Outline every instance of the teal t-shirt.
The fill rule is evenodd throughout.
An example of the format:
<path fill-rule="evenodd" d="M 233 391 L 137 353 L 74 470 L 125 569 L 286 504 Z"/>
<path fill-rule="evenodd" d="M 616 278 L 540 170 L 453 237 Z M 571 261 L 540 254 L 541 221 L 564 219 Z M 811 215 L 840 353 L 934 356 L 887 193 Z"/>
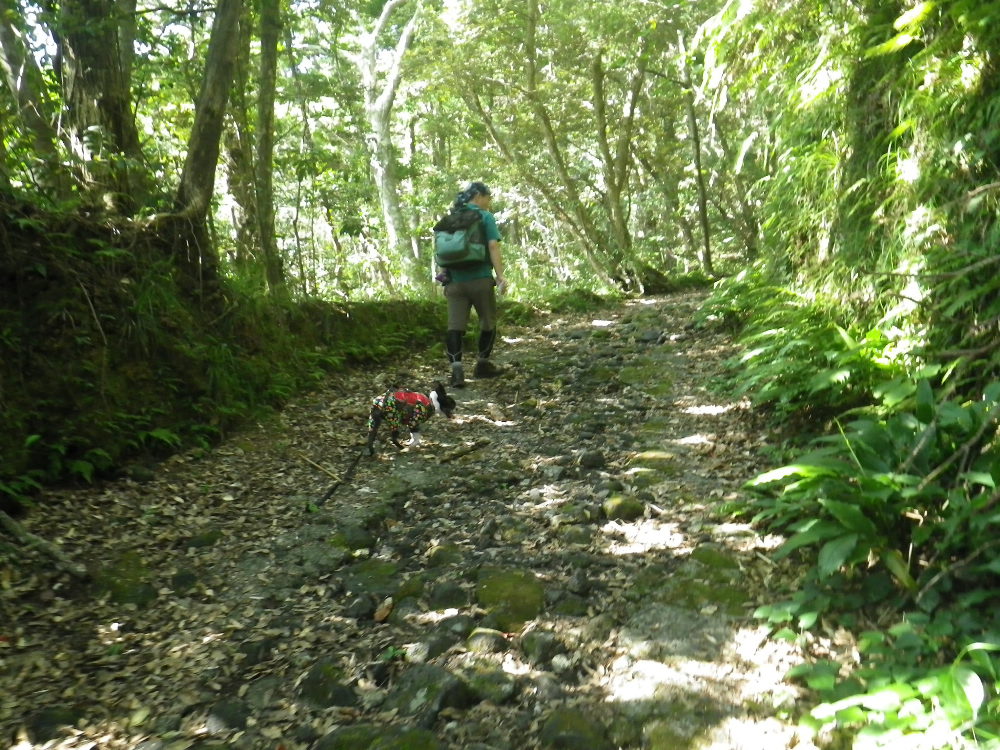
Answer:
<path fill-rule="evenodd" d="M 492 277 L 493 273 L 492 263 L 488 259 L 484 263 L 470 268 L 456 269 L 450 269 L 451 280 L 458 282 Z M 491 240 L 500 240 L 500 234 L 493 214 L 471 203 L 467 203 L 465 207 L 477 209 L 481 213 L 487 243 Z"/>

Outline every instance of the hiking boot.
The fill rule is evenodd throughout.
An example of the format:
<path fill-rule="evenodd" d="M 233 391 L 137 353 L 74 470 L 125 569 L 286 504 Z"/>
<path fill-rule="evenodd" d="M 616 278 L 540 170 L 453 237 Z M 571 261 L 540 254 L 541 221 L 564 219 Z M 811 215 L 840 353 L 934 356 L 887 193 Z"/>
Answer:
<path fill-rule="evenodd" d="M 463 367 L 461 362 L 453 362 L 451 365 L 451 376 L 449 386 L 455 388 L 463 388 L 465 385 L 464 372 Z"/>
<path fill-rule="evenodd" d="M 475 378 L 490 378 L 498 376 L 502 374 L 503 370 L 495 365 L 489 359 L 478 359 L 474 371 Z"/>

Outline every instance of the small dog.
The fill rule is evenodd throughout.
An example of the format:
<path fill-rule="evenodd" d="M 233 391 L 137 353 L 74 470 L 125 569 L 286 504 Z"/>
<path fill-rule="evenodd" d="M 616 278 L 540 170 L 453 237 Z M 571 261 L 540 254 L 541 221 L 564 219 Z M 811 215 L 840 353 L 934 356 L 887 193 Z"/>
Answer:
<path fill-rule="evenodd" d="M 442 383 L 438 382 L 428 395 L 404 389 L 391 389 L 373 399 L 368 424 L 367 451 L 370 456 L 375 454 L 374 446 L 377 433 L 383 421 L 389 426 L 391 442 L 398 448 L 404 448 L 399 439 L 400 427 L 406 427 L 410 432 L 409 446 L 417 446 L 421 441 L 420 426 L 438 411 L 450 419 L 456 407 L 455 399 L 448 396 Z"/>

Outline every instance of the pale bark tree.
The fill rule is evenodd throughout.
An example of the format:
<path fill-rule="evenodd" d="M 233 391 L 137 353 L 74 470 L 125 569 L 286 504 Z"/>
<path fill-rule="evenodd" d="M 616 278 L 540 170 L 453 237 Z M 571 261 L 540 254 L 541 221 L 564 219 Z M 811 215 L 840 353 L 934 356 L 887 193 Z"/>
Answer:
<path fill-rule="evenodd" d="M 707 191 L 702 161 L 700 130 L 695 105 L 695 89 L 692 79 L 683 35 L 679 34 L 678 39 L 682 74 L 686 98 L 686 105 L 692 149 L 692 156 L 698 194 L 699 220 L 702 231 L 702 249 L 700 257 L 703 272 L 710 277 L 715 276 L 712 254 Z"/>
<path fill-rule="evenodd" d="M 629 196 L 629 180 L 632 162 L 630 149 L 639 97 L 646 77 L 642 52 L 639 57 L 640 63 L 632 75 L 628 89 L 625 109 L 622 119 L 617 124 L 618 132 L 613 151 L 609 136 L 609 127 L 605 86 L 605 72 L 601 53 L 594 58 L 591 68 L 594 97 L 594 110 L 597 123 L 597 141 L 602 160 L 605 202 L 611 225 L 613 246 L 612 254 L 617 265 L 623 271 L 631 266 L 632 239 L 626 202 Z M 636 276 L 630 283 L 641 285 L 641 280 Z"/>
<path fill-rule="evenodd" d="M 361 52 L 355 61 L 361 76 L 365 99 L 365 109 L 369 131 L 366 140 L 369 152 L 370 164 L 385 224 L 387 243 L 392 259 L 401 262 L 404 274 L 403 285 L 428 284 L 420 269 L 418 246 L 405 218 L 399 197 L 399 183 L 391 128 L 393 107 L 402 76 L 403 59 L 413 40 L 420 13 L 419 4 L 403 27 L 390 55 L 387 71 L 381 76 L 379 63 L 383 52 L 380 41 L 388 26 L 392 13 L 411 0 L 390 0 L 383 8 L 379 18 L 372 29 L 364 35 Z"/>
<path fill-rule="evenodd" d="M 28 167 L 33 178 L 42 190 L 47 192 L 54 188 L 57 194 L 49 197 L 61 197 L 68 186 L 62 183 L 58 168 L 60 161 L 57 132 L 52 120 L 56 107 L 50 99 L 44 83 L 44 74 L 28 44 L 25 30 L 14 22 L 20 18 L 20 11 L 15 0 L 0 0 L 0 70 L 5 85 L 12 97 L 21 127 L 30 140 L 34 157 Z"/>

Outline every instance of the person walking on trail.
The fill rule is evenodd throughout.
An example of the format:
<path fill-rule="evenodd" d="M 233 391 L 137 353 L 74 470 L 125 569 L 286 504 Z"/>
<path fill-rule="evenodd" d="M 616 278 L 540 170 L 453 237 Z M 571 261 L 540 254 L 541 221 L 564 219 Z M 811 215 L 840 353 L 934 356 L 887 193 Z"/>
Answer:
<path fill-rule="evenodd" d="M 490 360 L 496 339 L 497 306 L 496 293 L 504 294 L 506 290 L 503 261 L 499 244 L 500 236 L 494 215 L 490 211 L 492 197 L 489 189 L 483 182 L 471 182 L 467 188 L 458 194 L 451 209 L 453 213 L 468 208 L 475 208 L 481 213 L 488 253 L 488 259 L 472 267 L 459 269 L 451 268 L 444 272 L 444 291 L 448 306 L 448 319 L 446 339 L 446 350 L 451 369 L 450 386 L 458 388 L 464 387 L 465 383 L 462 358 L 463 341 L 472 308 L 477 312 L 479 331 L 477 358 L 474 373 L 475 378 L 495 377 L 503 372 Z"/>

